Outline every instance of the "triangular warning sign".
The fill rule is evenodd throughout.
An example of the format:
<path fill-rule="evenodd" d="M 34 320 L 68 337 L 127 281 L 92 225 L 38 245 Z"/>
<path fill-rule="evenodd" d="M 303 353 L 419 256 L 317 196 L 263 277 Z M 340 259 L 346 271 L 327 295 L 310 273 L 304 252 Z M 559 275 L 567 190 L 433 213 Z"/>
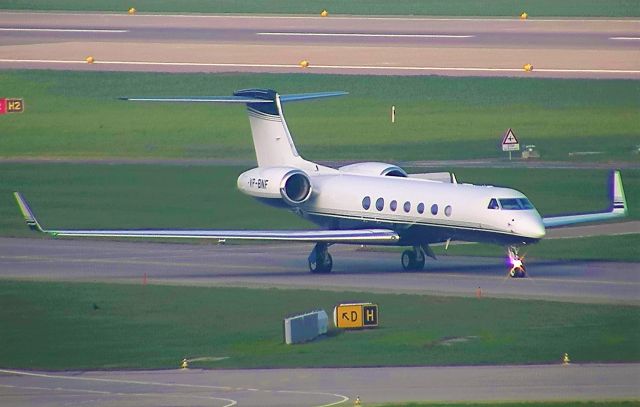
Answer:
<path fill-rule="evenodd" d="M 510 128 L 504 133 L 502 141 L 502 145 L 510 145 L 519 144 L 519 142 L 511 128 Z"/>

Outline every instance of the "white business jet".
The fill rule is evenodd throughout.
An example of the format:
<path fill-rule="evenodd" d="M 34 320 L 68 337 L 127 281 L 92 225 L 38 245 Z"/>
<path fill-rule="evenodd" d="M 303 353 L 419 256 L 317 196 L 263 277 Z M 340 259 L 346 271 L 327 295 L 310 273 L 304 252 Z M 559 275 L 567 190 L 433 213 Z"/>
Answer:
<path fill-rule="evenodd" d="M 247 107 L 258 167 L 242 173 L 237 180 L 238 190 L 264 203 L 289 210 L 322 227 L 318 230 L 64 230 L 45 230 L 37 220 L 24 197 L 16 191 L 15 196 L 28 225 L 33 229 L 53 236 L 270 240 L 312 242 L 316 244 L 307 260 L 312 273 L 330 273 L 333 262 L 327 248 L 335 243 L 399 246 L 412 247 L 402 253 L 401 262 L 404 270 L 422 270 L 426 256 L 436 258 L 429 244 L 455 241 L 487 242 L 502 245 L 506 248 L 509 261 L 509 276 L 522 278 L 527 274 L 517 248 L 538 241 L 545 236 L 545 229 L 586 222 L 603 221 L 626 216 L 627 210 L 620 173 L 614 170 L 611 177 L 611 205 L 607 211 L 566 216 L 542 217 L 525 195 L 515 189 L 458 183 L 453 173 L 434 173 L 408 174 L 398 166 L 380 162 L 365 162 L 348 165 L 335 169 L 307 161 L 298 154 L 284 117 L 282 104 L 290 102 L 345 95 L 341 92 L 281 95 L 272 90 L 251 89 L 236 91 L 232 97 L 152 98 L 122 98 L 126 100 L 156 102 L 219 103 L 243 103 Z"/>

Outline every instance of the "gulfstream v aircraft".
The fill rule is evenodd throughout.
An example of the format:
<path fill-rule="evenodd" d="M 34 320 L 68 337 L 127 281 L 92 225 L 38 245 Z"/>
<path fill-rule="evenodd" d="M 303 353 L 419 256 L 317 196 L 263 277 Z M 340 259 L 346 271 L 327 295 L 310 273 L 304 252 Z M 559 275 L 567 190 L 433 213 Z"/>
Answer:
<path fill-rule="evenodd" d="M 505 246 L 509 261 L 509 274 L 513 277 L 525 277 L 525 268 L 518 254 L 518 247 L 536 242 L 545 236 L 546 228 L 625 217 L 627 209 L 620 175 L 616 170 L 611 177 L 611 207 L 604 212 L 542 218 L 525 195 L 514 189 L 458 183 L 452 173 L 409 174 L 397 166 L 380 162 L 365 162 L 331 168 L 307 161 L 298 154 L 284 116 L 282 104 L 290 102 L 345 95 L 345 92 L 280 95 L 273 90 L 251 89 L 235 92 L 232 97 L 152 98 L 123 98 L 132 101 L 206 103 L 243 103 L 247 107 L 258 167 L 242 173 L 237 180 L 238 190 L 264 203 L 289 210 L 321 227 L 317 230 L 80 230 L 51 230 L 43 228 L 21 194 L 16 191 L 15 196 L 28 225 L 34 229 L 54 236 L 273 240 L 311 242 L 316 243 L 308 258 L 309 269 L 315 273 L 329 273 L 333 263 L 328 247 L 336 243 L 406 246 L 411 248 L 402 253 L 401 262 L 404 270 L 420 270 L 425 266 L 425 256 L 435 258 L 430 244 L 454 241 L 488 242 Z"/>

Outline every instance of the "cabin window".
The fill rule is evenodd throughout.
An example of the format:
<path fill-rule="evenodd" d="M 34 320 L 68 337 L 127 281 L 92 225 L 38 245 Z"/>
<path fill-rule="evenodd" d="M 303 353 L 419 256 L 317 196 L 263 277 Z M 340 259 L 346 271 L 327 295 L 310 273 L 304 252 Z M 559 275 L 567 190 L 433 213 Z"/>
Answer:
<path fill-rule="evenodd" d="M 411 209 L 411 203 L 408 201 L 406 201 L 403 206 L 404 212 L 409 213 Z"/>
<path fill-rule="evenodd" d="M 366 196 L 362 201 L 362 205 L 363 209 L 367 210 L 370 208 L 371 204 L 371 198 L 368 196 Z"/>
<path fill-rule="evenodd" d="M 391 211 L 394 211 L 395 212 L 397 208 L 397 202 L 396 200 L 392 200 L 390 203 L 390 207 Z"/>
<path fill-rule="evenodd" d="M 489 203 L 488 208 L 489 209 L 499 209 L 499 206 L 497 200 L 494 198 L 492 198 Z"/>
<path fill-rule="evenodd" d="M 384 208 L 384 199 L 382 198 L 378 198 L 376 201 L 376 208 L 378 211 L 382 211 Z"/>
<path fill-rule="evenodd" d="M 417 205 L 417 209 L 418 213 L 423 214 L 424 212 L 424 207 L 425 209 L 424 203 L 420 203 Z"/>
<path fill-rule="evenodd" d="M 448 217 L 450 217 L 452 212 L 452 207 L 449 205 L 447 205 L 444 210 L 445 215 Z"/>
<path fill-rule="evenodd" d="M 438 206 L 437 204 L 433 204 L 431 207 L 431 212 L 433 216 L 437 215 L 438 211 Z"/>

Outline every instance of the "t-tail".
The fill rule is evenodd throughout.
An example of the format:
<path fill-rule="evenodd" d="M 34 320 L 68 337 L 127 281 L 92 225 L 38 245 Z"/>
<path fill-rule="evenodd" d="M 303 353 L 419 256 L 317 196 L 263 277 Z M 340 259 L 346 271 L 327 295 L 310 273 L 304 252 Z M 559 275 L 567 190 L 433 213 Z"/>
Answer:
<path fill-rule="evenodd" d="M 234 92 L 233 96 L 219 97 L 215 96 L 209 97 L 189 97 L 167 98 L 130 97 L 120 99 L 135 101 L 169 102 L 204 103 L 246 103 L 257 161 L 259 167 L 291 166 L 298 167 L 304 167 L 307 163 L 298 153 L 285 119 L 282 105 L 287 102 L 300 101 L 329 97 L 347 95 L 344 91 L 281 95 L 273 90 L 265 89 L 247 89 Z"/>

